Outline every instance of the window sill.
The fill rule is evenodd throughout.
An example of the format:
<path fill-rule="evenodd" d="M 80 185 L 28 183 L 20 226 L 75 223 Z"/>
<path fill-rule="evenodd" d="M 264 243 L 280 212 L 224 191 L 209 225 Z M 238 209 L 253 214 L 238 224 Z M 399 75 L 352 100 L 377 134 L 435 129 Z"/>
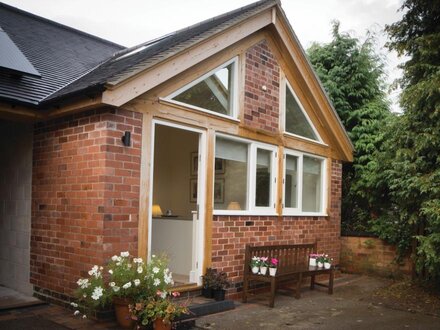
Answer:
<path fill-rule="evenodd" d="M 179 108 L 180 109 L 188 110 L 197 113 L 201 113 L 213 117 L 230 120 L 231 121 L 236 123 L 240 123 L 240 120 L 237 118 L 232 116 L 226 115 L 212 111 L 201 108 L 194 106 L 188 105 L 188 104 L 173 100 L 164 98 L 159 98 L 159 103 L 164 104 Z"/>
<path fill-rule="evenodd" d="M 292 133 L 285 131 L 284 130 L 283 134 L 288 137 L 292 137 L 296 138 L 309 142 L 316 144 L 321 146 L 328 147 L 328 144 L 325 143 L 321 141 L 319 141 L 304 137 L 303 136 Z"/>
<path fill-rule="evenodd" d="M 284 210 L 282 216 L 284 217 L 288 216 L 301 217 L 328 217 L 328 215 L 327 213 L 315 212 L 289 212 Z"/>

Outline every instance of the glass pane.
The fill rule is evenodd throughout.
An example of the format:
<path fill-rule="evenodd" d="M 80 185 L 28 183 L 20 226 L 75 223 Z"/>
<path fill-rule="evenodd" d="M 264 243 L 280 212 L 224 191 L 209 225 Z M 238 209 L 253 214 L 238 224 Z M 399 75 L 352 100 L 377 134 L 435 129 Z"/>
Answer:
<path fill-rule="evenodd" d="M 295 98 L 289 87 L 286 84 L 286 131 L 291 133 L 315 140 L 319 140 L 318 139 L 306 117 Z"/>
<path fill-rule="evenodd" d="M 210 76 L 188 89 L 173 98 L 174 100 L 226 115 L 232 115 L 231 105 L 232 101 L 231 93 L 232 87 L 232 73 L 233 63 L 224 68 L 220 69 Z"/>
<path fill-rule="evenodd" d="M 298 194 L 297 189 L 298 174 L 297 170 L 298 166 L 298 157 L 290 155 L 286 155 L 285 191 L 285 208 L 298 208 L 297 199 Z"/>
<path fill-rule="evenodd" d="M 247 199 L 248 145 L 244 143 L 218 137 L 217 136 L 216 143 L 215 174 L 214 195 L 214 209 L 219 210 L 248 210 Z"/>
<path fill-rule="evenodd" d="M 261 207 L 266 207 L 270 206 L 271 180 L 271 156 L 272 152 L 267 150 L 257 149 L 257 155 L 256 178 L 256 186 L 255 205 Z"/>
<path fill-rule="evenodd" d="M 322 160 L 310 157 L 304 156 L 303 159 L 303 186 L 302 207 L 302 211 L 307 212 L 321 212 L 322 188 L 322 165 Z"/>

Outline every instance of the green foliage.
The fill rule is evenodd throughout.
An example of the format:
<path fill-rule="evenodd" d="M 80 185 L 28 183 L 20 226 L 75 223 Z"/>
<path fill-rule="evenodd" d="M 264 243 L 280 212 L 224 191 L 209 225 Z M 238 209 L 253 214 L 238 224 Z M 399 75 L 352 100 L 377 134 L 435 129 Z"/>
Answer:
<path fill-rule="evenodd" d="M 369 231 L 368 221 L 378 213 L 379 206 L 382 202 L 382 191 L 378 190 L 376 173 L 378 165 L 374 153 L 382 144 L 384 136 L 381 130 L 390 114 L 389 107 L 384 91 L 384 80 L 383 61 L 375 52 L 373 48 L 375 40 L 374 36 L 368 36 L 366 41 L 362 42 L 346 33 L 339 32 L 339 22 L 333 22 L 333 39 L 330 43 L 322 45 L 316 43 L 308 50 L 309 58 L 324 86 L 353 143 L 355 149 L 354 160 L 353 164 L 344 164 L 343 172 L 342 223 L 343 231 Z"/>
<path fill-rule="evenodd" d="M 417 275 L 425 280 L 440 279 L 440 115 L 440 2 L 424 0 L 406 0 L 401 9 L 405 11 L 402 20 L 386 28 L 392 41 L 388 44 L 390 49 L 397 50 L 399 54 L 409 56 L 409 60 L 402 65 L 403 77 L 399 82 L 402 88 L 401 103 L 404 113 L 389 126 L 383 148 L 378 157 L 378 182 L 385 183 L 386 194 L 389 200 L 388 206 L 383 208 L 381 215 L 374 224 L 375 231 L 388 240 L 397 244 L 402 252 L 412 249 L 413 258 L 417 267 Z"/>

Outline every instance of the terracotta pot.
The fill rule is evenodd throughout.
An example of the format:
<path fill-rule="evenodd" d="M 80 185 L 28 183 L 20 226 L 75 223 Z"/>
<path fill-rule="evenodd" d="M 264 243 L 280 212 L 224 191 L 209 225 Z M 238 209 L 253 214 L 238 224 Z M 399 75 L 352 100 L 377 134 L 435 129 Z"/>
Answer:
<path fill-rule="evenodd" d="M 130 329 L 134 327 L 134 320 L 131 319 L 131 316 L 129 311 L 129 307 L 128 307 L 131 302 L 131 300 L 127 298 L 125 298 L 113 297 L 113 302 L 115 309 L 116 318 L 119 325 L 123 328 Z"/>
<path fill-rule="evenodd" d="M 167 324 L 165 324 L 161 318 L 158 318 L 154 321 L 153 325 L 155 330 L 171 330 L 172 328 L 172 327 L 171 323 Z"/>

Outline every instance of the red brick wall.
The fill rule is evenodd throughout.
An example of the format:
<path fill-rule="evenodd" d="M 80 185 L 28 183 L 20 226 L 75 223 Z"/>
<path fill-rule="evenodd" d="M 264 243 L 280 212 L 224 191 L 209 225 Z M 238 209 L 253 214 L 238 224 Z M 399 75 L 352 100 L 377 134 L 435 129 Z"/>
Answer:
<path fill-rule="evenodd" d="M 269 48 L 267 41 L 264 40 L 247 50 L 246 55 L 245 91 L 244 106 L 244 124 L 250 127 L 260 129 L 271 132 L 277 132 L 279 129 L 279 98 L 280 68 L 273 54 Z M 262 90 L 262 85 L 266 86 L 267 90 Z"/>
<path fill-rule="evenodd" d="M 235 284 L 229 291 L 229 295 L 234 294 L 241 285 L 243 278 L 243 268 L 245 245 L 251 243 L 256 245 L 273 244 L 288 244 L 311 243 L 318 239 L 318 252 L 326 252 L 333 258 L 335 263 L 339 264 L 340 246 L 340 214 L 341 182 L 342 166 L 340 161 L 333 160 L 331 175 L 331 198 L 327 217 L 312 217 L 286 216 L 281 218 L 261 216 L 214 216 L 213 221 L 212 254 L 212 267 L 227 272 L 229 279 Z"/>
<path fill-rule="evenodd" d="M 109 256 L 122 250 L 137 252 L 137 232 L 139 200 L 141 137 L 142 114 L 112 109 L 101 109 L 46 122 L 36 124 L 34 133 L 32 195 L 31 268 L 31 283 L 38 288 L 43 288 L 62 294 L 69 294 L 76 286 L 76 278 L 83 276 L 95 264 L 102 264 Z M 132 144 L 129 148 L 123 146 L 121 140 L 124 131 L 131 131 Z"/>

